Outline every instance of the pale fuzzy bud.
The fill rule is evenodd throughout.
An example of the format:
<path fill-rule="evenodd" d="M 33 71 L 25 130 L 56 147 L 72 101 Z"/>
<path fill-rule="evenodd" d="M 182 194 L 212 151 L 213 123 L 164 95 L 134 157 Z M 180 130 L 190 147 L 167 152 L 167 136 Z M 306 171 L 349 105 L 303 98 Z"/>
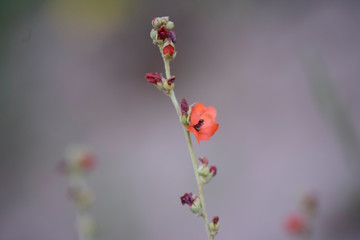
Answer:
<path fill-rule="evenodd" d="M 158 17 L 154 18 L 152 21 L 152 25 L 153 27 L 158 28 L 162 25 L 162 19 Z"/>
<path fill-rule="evenodd" d="M 215 216 L 217 217 L 212 218 L 214 219 L 209 223 L 209 228 L 211 231 L 216 233 L 217 232 L 218 232 L 220 226 L 219 221 L 219 217 Z"/>
<path fill-rule="evenodd" d="M 193 196 L 195 200 L 194 201 L 190 207 L 190 209 L 193 213 L 197 214 L 201 213 L 202 210 L 200 198 L 197 196 L 195 195 Z"/>
<path fill-rule="evenodd" d="M 158 31 L 154 29 L 152 29 L 150 33 L 151 40 L 152 39 L 156 41 L 158 37 Z"/>
<path fill-rule="evenodd" d="M 172 88 L 173 90 L 175 85 L 173 82 L 170 86 L 166 80 L 164 84 L 164 89 L 168 91 L 172 90 Z"/>
<path fill-rule="evenodd" d="M 164 16 L 159 19 L 161 19 L 161 23 L 162 25 L 166 25 L 169 20 L 169 17 L 168 16 Z"/>
<path fill-rule="evenodd" d="M 174 83 L 175 79 L 175 76 L 171 76 L 170 78 L 165 81 L 164 82 L 164 89 L 169 91 L 173 89 L 175 85 Z"/>
<path fill-rule="evenodd" d="M 174 23 L 171 21 L 169 21 L 167 22 L 165 27 L 167 28 L 165 29 L 172 30 L 174 27 Z"/>
<path fill-rule="evenodd" d="M 198 172 L 200 176 L 205 177 L 206 177 L 210 174 L 210 170 L 208 166 L 200 165 L 199 169 L 198 167 Z"/>

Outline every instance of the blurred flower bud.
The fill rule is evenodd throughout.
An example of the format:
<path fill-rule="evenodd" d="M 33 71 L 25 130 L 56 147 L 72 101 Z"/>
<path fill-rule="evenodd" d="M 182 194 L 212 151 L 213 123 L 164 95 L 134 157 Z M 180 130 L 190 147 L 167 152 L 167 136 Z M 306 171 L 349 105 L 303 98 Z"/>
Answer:
<path fill-rule="evenodd" d="M 168 21 L 166 24 L 166 29 L 171 30 L 174 28 L 174 23 L 172 21 Z"/>
<path fill-rule="evenodd" d="M 289 216 L 285 223 L 285 230 L 290 233 L 295 235 L 299 235 L 305 233 L 306 231 L 306 224 L 305 220 L 302 216 L 294 214 L 294 215 Z"/>
<path fill-rule="evenodd" d="M 318 206 L 318 202 L 317 198 L 315 194 L 311 192 L 309 192 L 305 194 L 302 199 L 302 204 L 307 213 L 314 215 L 316 212 Z"/>
<path fill-rule="evenodd" d="M 217 216 L 215 216 L 209 224 L 209 228 L 212 232 L 216 233 L 219 229 L 220 226 L 219 221 L 219 217 Z"/>
<path fill-rule="evenodd" d="M 82 170 L 89 171 L 93 169 L 95 165 L 95 159 L 93 155 L 89 153 L 84 153 L 79 162 L 80 167 Z"/>

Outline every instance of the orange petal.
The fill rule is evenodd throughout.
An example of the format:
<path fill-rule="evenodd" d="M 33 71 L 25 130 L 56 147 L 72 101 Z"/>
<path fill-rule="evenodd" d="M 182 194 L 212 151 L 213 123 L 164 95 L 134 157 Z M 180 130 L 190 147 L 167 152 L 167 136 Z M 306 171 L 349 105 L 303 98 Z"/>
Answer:
<path fill-rule="evenodd" d="M 205 140 L 209 140 L 211 136 L 213 136 L 218 129 L 219 125 L 216 121 L 212 121 L 214 122 L 208 123 L 209 124 L 203 126 L 198 133 L 200 140 L 204 141 Z"/>
<path fill-rule="evenodd" d="M 215 119 L 217 114 L 217 112 L 215 108 L 211 106 L 207 107 L 206 107 L 204 111 L 206 113 L 210 114 L 212 117 L 213 118 Z"/>
<path fill-rule="evenodd" d="M 196 103 L 198 104 L 193 105 L 191 109 L 190 121 L 191 125 L 195 125 L 199 122 L 201 114 L 204 112 L 205 108 L 206 107 L 202 104 L 200 103 Z"/>
<path fill-rule="evenodd" d="M 198 142 L 199 146 L 200 144 L 199 140 L 199 135 L 198 130 L 197 132 L 195 128 L 191 126 L 190 126 L 185 127 L 189 130 L 189 132 L 193 133 Z"/>

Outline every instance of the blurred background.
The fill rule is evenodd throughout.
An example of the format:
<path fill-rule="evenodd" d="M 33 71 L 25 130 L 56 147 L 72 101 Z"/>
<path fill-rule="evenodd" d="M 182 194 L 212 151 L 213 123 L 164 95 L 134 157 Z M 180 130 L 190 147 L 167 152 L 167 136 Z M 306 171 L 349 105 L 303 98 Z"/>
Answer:
<path fill-rule="evenodd" d="M 96 169 L 89 175 L 88 183 L 97 196 L 91 213 L 100 227 L 99 240 L 132 239 L 206 239 L 203 222 L 180 204 L 179 197 L 186 192 L 196 193 L 197 187 L 184 135 L 170 100 L 144 79 L 146 72 L 164 72 L 161 56 L 149 37 L 152 17 L 168 15 L 175 22 L 177 57 L 171 64 L 172 74 L 176 76 L 176 94 L 179 100 L 184 97 L 191 103 L 199 101 L 218 109 L 219 130 L 211 140 L 194 145 L 196 156 L 206 156 L 218 169 L 218 175 L 204 188 L 209 217 L 219 215 L 221 227 L 216 239 L 237 239 L 276 240 L 295 239 L 283 229 L 287 216 L 300 211 L 299 198 L 308 191 L 315 192 L 318 199 L 319 207 L 314 223 L 313 239 L 356 240 L 360 238 L 360 107 L 360 29 L 360 1 L 260 1 L 142 0 L 3 0 L 0 4 L 0 229 L 0 240 L 40 239 L 77 240 L 74 208 L 67 195 L 67 181 L 56 169 L 57 163 L 64 158 L 65 149 L 72 144 L 87 145 L 96 157 Z"/>

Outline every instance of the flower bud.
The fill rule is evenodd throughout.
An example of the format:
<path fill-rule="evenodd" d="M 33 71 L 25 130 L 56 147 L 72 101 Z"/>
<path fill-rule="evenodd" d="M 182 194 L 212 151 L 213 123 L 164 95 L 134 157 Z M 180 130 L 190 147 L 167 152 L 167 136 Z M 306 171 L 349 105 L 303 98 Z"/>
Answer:
<path fill-rule="evenodd" d="M 300 215 L 295 214 L 290 216 L 289 216 L 285 223 L 285 230 L 291 234 L 296 235 L 304 234 L 306 232 L 307 228 L 307 224 L 304 218 Z"/>
<path fill-rule="evenodd" d="M 186 115 L 188 113 L 189 107 L 189 106 L 185 98 L 183 98 L 180 105 L 181 114 L 184 115 Z"/>
<path fill-rule="evenodd" d="M 161 22 L 162 25 L 166 25 L 169 20 L 169 16 L 164 16 L 160 18 Z"/>
<path fill-rule="evenodd" d="M 315 212 L 318 205 L 318 201 L 315 194 L 310 192 L 304 195 L 302 199 L 302 204 L 306 211 L 310 212 L 308 213 L 313 213 Z"/>
<path fill-rule="evenodd" d="M 147 73 L 145 76 L 145 77 L 149 83 L 151 83 L 157 85 L 158 83 L 162 83 L 162 75 L 156 72 L 152 72 L 154 73 Z"/>
<path fill-rule="evenodd" d="M 198 172 L 200 176 L 205 177 L 205 178 L 209 175 L 210 171 L 209 167 L 207 166 L 200 165 L 199 169 L 198 167 Z"/>
<path fill-rule="evenodd" d="M 152 21 L 152 25 L 153 27 L 158 28 L 162 25 L 162 19 L 158 17 L 154 18 Z"/>
<path fill-rule="evenodd" d="M 152 29 L 150 33 L 151 40 L 152 38 L 155 42 L 158 38 L 158 31 L 154 29 Z"/>
<path fill-rule="evenodd" d="M 209 224 L 209 228 L 212 232 L 216 232 L 218 231 L 220 226 L 219 221 L 219 217 L 217 216 L 215 216 Z"/>
<path fill-rule="evenodd" d="M 166 29 L 171 30 L 174 28 L 174 23 L 172 21 L 168 21 L 166 24 Z"/>
<path fill-rule="evenodd" d="M 207 166 L 209 162 L 207 158 L 205 157 L 200 157 L 198 158 L 201 163 L 203 166 Z"/>
<path fill-rule="evenodd" d="M 164 85 L 164 89 L 169 91 L 173 89 L 175 85 L 174 86 L 175 76 L 171 76 L 170 78 L 165 81 Z"/>
<path fill-rule="evenodd" d="M 175 46 L 172 41 L 167 41 L 164 45 L 162 51 L 164 58 L 169 59 L 170 59 L 174 58 L 176 54 L 175 50 Z"/>
<path fill-rule="evenodd" d="M 193 213 L 197 214 L 201 213 L 202 210 L 200 198 L 196 195 L 192 196 L 194 197 L 194 201 L 192 205 L 191 204 L 190 209 Z"/>

